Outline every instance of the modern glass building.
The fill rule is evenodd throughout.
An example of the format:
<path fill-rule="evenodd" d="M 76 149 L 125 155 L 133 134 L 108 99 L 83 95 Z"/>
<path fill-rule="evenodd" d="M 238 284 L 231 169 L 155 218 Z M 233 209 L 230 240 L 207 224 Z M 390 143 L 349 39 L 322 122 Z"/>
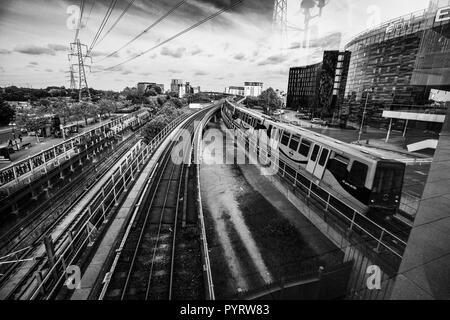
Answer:
<path fill-rule="evenodd" d="M 289 74 L 287 100 L 287 108 L 304 112 L 309 113 L 314 116 L 326 117 L 330 117 L 338 110 L 343 101 L 351 53 L 347 51 L 346 52 L 334 51 L 325 51 L 322 62 L 316 64 L 300 67 L 291 68 Z"/>
<path fill-rule="evenodd" d="M 349 42 L 345 48 L 352 53 L 349 69 L 342 114 L 350 122 L 359 123 L 362 115 L 364 106 L 367 100 L 366 122 L 374 126 L 384 126 L 388 121 L 382 117 L 383 110 L 423 110 L 427 112 L 433 105 L 430 96 L 433 90 L 450 90 L 450 0 L 444 1 L 432 1 L 428 9 L 416 12 L 388 21 L 373 29 L 365 31 Z"/>

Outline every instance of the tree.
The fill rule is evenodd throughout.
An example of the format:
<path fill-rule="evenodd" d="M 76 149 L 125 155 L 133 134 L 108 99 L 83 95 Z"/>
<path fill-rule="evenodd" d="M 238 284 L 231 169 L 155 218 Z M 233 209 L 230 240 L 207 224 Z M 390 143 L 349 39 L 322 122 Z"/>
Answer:
<path fill-rule="evenodd" d="M 147 125 L 144 130 L 144 142 L 148 143 L 166 126 L 171 122 L 183 114 L 186 111 L 176 108 L 174 104 L 168 103 L 172 101 L 171 100 L 165 103 L 163 107 L 159 109 L 155 116 Z"/>
<path fill-rule="evenodd" d="M 157 100 L 157 104 L 158 102 L 159 106 L 161 106 L 168 100 L 166 96 L 165 99 L 161 97 L 158 97 Z"/>
<path fill-rule="evenodd" d="M 258 96 L 259 103 L 263 108 L 265 113 L 269 115 L 270 115 L 277 109 L 281 108 L 282 106 L 282 100 L 281 100 L 273 89 L 274 88 L 268 88 L 267 90 L 263 91 L 259 97 Z"/>
<path fill-rule="evenodd" d="M 2 100 L 0 100 L 0 125 L 5 126 L 6 126 L 10 123 L 13 118 L 15 114 L 15 109 L 13 108 L 8 104 Z"/>
<path fill-rule="evenodd" d="M 102 116 L 106 114 L 111 115 L 111 113 L 116 111 L 116 102 L 108 99 L 102 99 L 98 102 L 97 107 L 98 105 L 98 113 Z"/>
<path fill-rule="evenodd" d="M 88 125 L 88 117 L 97 114 L 97 110 L 96 106 L 91 103 L 83 101 L 76 104 L 75 105 L 74 109 L 74 113 L 83 118 L 84 118 L 86 126 Z"/>
<path fill-rule="evenodd" d="M 58 116 L 61 118 L 63 118 L 63 125 L 65 125 L 67 124 L 67 120 L 73 115 L 73 110 L 65 100 L 64 100 L 56 102 L 53 106 L 53 112 Z"/>

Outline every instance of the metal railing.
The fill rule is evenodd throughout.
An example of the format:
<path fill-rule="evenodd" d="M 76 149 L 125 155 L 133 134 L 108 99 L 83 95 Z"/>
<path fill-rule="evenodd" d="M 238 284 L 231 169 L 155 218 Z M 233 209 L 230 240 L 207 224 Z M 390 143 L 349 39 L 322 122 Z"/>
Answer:
<path fill-rule="evenodd" d="M 216 110 L 212 110 L 211 112 L 207 114 L 199 125 L 197 129 L 196 135 L 197 135 L 195 142 L 196 144 L 196 148 L 194 148 L 194 162 L 197 167 L 196 173 L 197 191 L 197 201 L 198 215 L 201 235 L 200 236 L 203 265 L 204 278 L 206 295 L 207 300 L 215 300 L 214 283 L 213 283 L 209 252 L 206 234 L 206 229 L 204 216 L 203 212 L 201 192 L 200 175 L 200 160 L 202 156 L 202 131 L 205 125 L 212 115 Z"/>
<path fill-rule="evenodd" d="M 68 233 L 65 240 L 61 241 L 59 248 L 57 250 L 55 261 L 50 264 L 50 268 L 46 271 L 42 271 L 36 274 L 38 285 L 32 293 L 29 299 L 35 299 L 42 295 L 49 299 L 55 293 L 58 287 L 65 278 L 67 279 L 66 268 L 73 264 L 82 251 L 88 244 L 92 244 L 97 231 L 101 226 L 109 217 L 107 212 L 116 205 L 121 194 L 126 192 L 132 181 L 136 179 L 142 167 L 147 163 L 152 153 L 174 128 L 191 115 L 185 114 L 173 121 L 157 134 L 148 145 L 144 146 L 142 141 L 138 142 L 128 154 L 124 156 L 118 167 L 90 203 L 82 210 L 83 214 L 79 216 L 87 216 L 88 218 Z"/>
<path fill-rule="evenodd" d="M 86 132 L 82 133 L 27 158 L 12 164 L 0 170 L 0 189 L 5 189 L 9 195 L 9 185 L 15 185 L 20 183 L 21 178 L 26 179 L 25 185 L 32 180 L 47 172 L 48 167 L 56 167 L 63 161 L 70 159 L 75 154 L 77 154 L 77 146 L 83 143 L 90 143 L 94 137 L 96 142 L 100 137 L 98 136 L 103 134 L 105 138 L 110 137 L 114 134 L 124 130 L 135 121 L 143 118 L 149 115 L 148 111 L 144 110 L 140 110 L 132 114 L 109 121 Z M 112 129 L 112 131 L 106 133 L 106 129 Z"/>
<path fill-rule="evenodd" d="M 278 175 L 288 180 L 298 191 L 302 191 L 307 198 L 316 200 L 326 212 L 332 212 L 345 223 L 349 231 L 354 231 L 366 236 L 375 241 L 375 250 L 380 251 L 383 247 L 396 256 L 401 259 L 407 243 L 395 235 L 385 228 L 372 221 L 363 213 L 353 207 L 349 204 L 342 201 L 335 195 L 332 194 L 313 181 L 310 177 L 300 173 L 297 170 L 286 163 L 281 166 L 277 163 L 274 163 L 268 155 L 268 149 L 260 147 L 255 138 L 245 135 L 231 120 L 224 117 L 224 120 L 228 122 L 228 126 L 234 128 L 244 141 L 249 144 L 249 148 L 252 148 L 258 152 L 260 156 L 260 162 L 267 163 L 274 167 Z M 392 245 L 393 242 L 399 249 L 396 250 Z M 289 173 L 294 171 L 294 174 Z"/>

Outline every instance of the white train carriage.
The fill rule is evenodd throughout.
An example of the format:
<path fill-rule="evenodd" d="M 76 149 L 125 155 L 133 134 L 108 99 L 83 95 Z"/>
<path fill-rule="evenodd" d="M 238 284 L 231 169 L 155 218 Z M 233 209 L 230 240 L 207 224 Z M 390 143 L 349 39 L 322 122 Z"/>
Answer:
<path fill-rule="evenodd" d="M 233 121 L 234 125 L 252 135 L 257 130 L 266 130 L 268 136 L 278 140 L 280 168 L 299 180 L 310 180 L 332 195 L 349 206 L 361 212 L 372 210 L 378 213 L 390 215 L 394 213 L 399 205 L 403 182 L 405 167 L 403 163 L 394 160 L 384 159 L 377 155 L 356 148 L 350 144 L 304 129 L 277 122 L 268 117 L 257 112 L 236 106 L 226 101 L 222 112 L 225 122 Z"/>

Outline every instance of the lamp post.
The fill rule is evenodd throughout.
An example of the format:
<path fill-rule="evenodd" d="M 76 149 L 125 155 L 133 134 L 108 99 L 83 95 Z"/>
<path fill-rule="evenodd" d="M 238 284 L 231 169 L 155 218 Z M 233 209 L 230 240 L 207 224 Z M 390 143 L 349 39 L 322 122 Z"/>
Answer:
<path fill-rule="evenodd" d="M 367 89 L 363 91 L 367 93 L 362 117 L 361 122 L 358 138 L 358 143 L 360 143 L 361 138 L 363 130 L 364 123 L 366 112 L 368 101 L 369 95 L 372 90 Z"/>

